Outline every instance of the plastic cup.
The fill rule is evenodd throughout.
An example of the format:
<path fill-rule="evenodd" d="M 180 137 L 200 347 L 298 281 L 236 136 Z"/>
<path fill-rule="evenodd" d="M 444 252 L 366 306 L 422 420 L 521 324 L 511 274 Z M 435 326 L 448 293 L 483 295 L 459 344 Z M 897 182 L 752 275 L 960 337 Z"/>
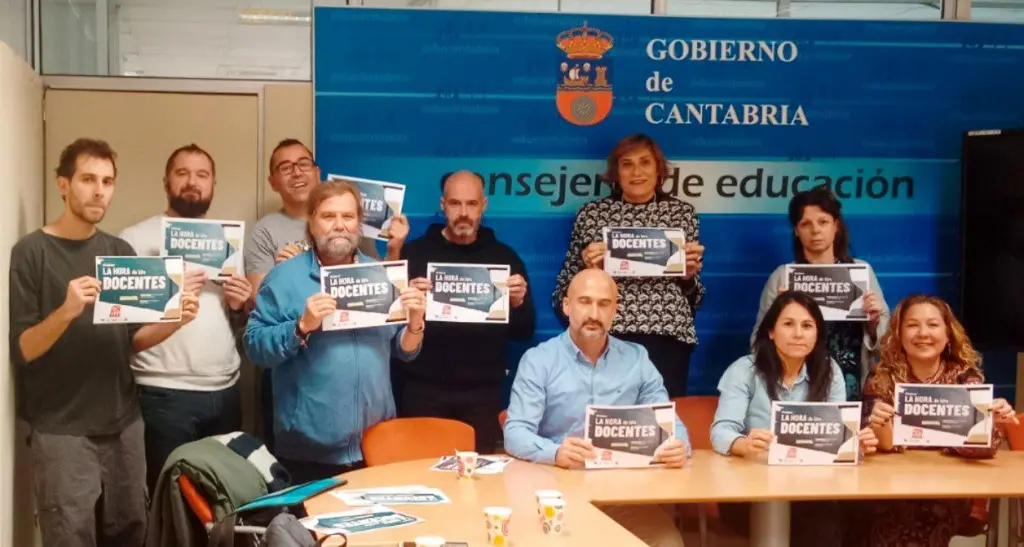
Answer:
<path fill-rule="evenodd" d="M 565 500 L 562 498 L 544 498 L 539 501 L 542 513 L 542 522 L 543 532 L 547 535 L 560 535 L 564 529 L 565 523 Z"/>
<path fill-rule="evenodd" d="M 456 451 L 457 469 L 458 478 L 463 479 L 468 479 L 474 477 L 479 455 L 475 452 L 466 452 Z"/>
<path fill-rule="evenodd" d="M 537 503 L 537 508 L 538 516 L 542 518 L 542 509 L 540 503 L 541 500 L 545 498 L 563 498 L 562 492 L 555 490 L 535 490 L 535 495 Z"/>
<path fill-rule="evenodd" d="M 444 538 L 435 536 L 423 536 L 414 538 L 415 547 L 445 547 L 446 541 Z"/>
<path fill-rule="evenodd" d="M 509 545 L 509 524 L 512 511 L 509 507 L 486 507 L 484 510 L 487 528 L 488 544 L 496 546 L 504 546 Z"/>

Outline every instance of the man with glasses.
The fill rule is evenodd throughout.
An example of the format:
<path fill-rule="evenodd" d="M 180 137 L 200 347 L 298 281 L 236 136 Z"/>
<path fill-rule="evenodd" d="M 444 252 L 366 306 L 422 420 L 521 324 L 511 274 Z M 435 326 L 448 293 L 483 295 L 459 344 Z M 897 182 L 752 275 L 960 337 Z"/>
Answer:
<path fill-rule="evenodd" d="M 309 249 L 307 238 L 307 204 L 311 191 L 321 182 L 321 174 L 310 150 L 299 140 L 290 138 L 281 141 L 273 150 L 270 160 L 268 181 L 274 191 L 280 195 L 283 205 L 281 210 L 266 215 L 256 223 L 244 246 L 244 259 L 246 276 L 253 288 L 252 296 L 254 301 L 264 278 L 275 265 Z M 263 439 L 268 448 L 273 449 L 273 395 L 268 368 L 261 378 L 261 401 L 264 432 Z M 392 221 L 390 233 L 392 237 L 387 246 L 387 260 L 397 260 L 410 227 L 404 216 L 398 215 Z M 375 247 L 375 239 L 360 238 L 359 251 L 374 259 L 380 258 Z"/>

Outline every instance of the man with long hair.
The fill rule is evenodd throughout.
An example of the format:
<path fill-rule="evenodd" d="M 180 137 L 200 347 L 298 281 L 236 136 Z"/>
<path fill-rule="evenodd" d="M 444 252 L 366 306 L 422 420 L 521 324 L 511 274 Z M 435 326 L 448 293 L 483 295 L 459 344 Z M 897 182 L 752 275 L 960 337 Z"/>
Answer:
<path fill-rule="evenodd" d="M 401 291 L 400 301 L 408 316 L 408 325 L 381 326 L 373 329 L 321 331 L 321 322 L 336 310 L 336 298 L 321 291 L 321 267 L 374 261 L 358 250 L 362 210 L 359 189 L 347 182 L 333 181 L 320 184 L 310 195 L 308 203 L 308 235 L 312 248 L 274 267 L 262 282 L 244 337 L 246 352 L 255 365 L 270 369 L 273 374 L 275 453 L 297 483 L 335 475 L 364 466 L 360 443 L 364 429 L 395 416 L 395 405 L 390 384 L 390 356 L 408 360 L 417 356 L 424 334 L 425 294 L 412 286 Z"/>

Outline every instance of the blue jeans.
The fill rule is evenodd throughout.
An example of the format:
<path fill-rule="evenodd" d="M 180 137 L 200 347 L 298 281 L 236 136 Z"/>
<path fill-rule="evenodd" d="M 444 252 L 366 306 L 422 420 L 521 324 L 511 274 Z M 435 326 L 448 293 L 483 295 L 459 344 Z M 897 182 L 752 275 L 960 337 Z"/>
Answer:
<path fill-rule="evenodd" d="M 147 469 L 147 483 L 151 492 L 169 455 L 180 446 L 209 436 L 229 433 L 241 430 L 241 401 L 238 383 L 231 387 L 218 391 L 193 391 L 144 386 L 138 388 L 140 404 L 145 425 L 145 445 Z"/>

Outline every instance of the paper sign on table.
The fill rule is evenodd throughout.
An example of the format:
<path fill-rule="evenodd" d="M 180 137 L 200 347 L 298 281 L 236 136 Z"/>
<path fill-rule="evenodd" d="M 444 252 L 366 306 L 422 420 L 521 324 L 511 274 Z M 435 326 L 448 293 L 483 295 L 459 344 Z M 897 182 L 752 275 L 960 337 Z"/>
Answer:
<path fill-rule="evenodd" d="M 180 322 L 182 317 L 181 290 L 183 282 L 184 266 L 183 259 L 179 257 L 100 256 L 95 258 L 96 277 L 102 287 L 94 306 L 93 319 L 94 324 Z"/>
<path fill-rule="evenodd" d="M 432 284 L 427 296 L 426 321 L 436 321 L 470 323 L 508 323 L 510 309 L 508 283 L 511 268 L 507 265 L 496 265 L 427 263 L 427 278 Z"/>
<path fill-rule="evenodd" d="M 405 186 L 390 182 L 339 175 L 329 174 L 328 181 L 340 180 L 355 184 L 361 191 L 363 216 L 361 230 L 362 236 L 383 241 L 390 240 L 390 225 L 394 216 L 401 214 L 405 195 Z"/>
<path fill-rule="evenodd" d="M 898 384 L 895 388 L 896 415 L 894 419 L 893 441 L 895 445 L 941 447 L 991 447 L 993 420 L 992 416 L 993 386 L 989 384 L 946 385 L 942 384 Z"/>
<path fill-rule="evenodd" d="M 393 505 L 427 505 L 451 503 L 450 499 L 439 489 L 427 487 L 423 485 L 409 485 L 350 490 L 337 490 L 330 493 L 350 506 Z"/>
<path fill-rule="evenodd" d="M 769 449 L 769 465 L 857 465 L 860 456 L 859 436 L 861 416 L 861 403 L 795 402 L 774 401 L 772 405 L 771 430 L 774 436 Z"/>
<path fill-rule="evenodd" d="M 511 458 L 500 456 L 482 456 L 478 458 L 475 473 L 480 475 L 497 474 L 502 473 L 505 467 L 511 462 Z M 439 462 L 429 469 L 433 471 L 452 472 L 457 472 L 457 458 L 453 455 L 440 458 Z"/>
<path fill-rule="evenodd" d="M 421 518 L 392 510 L 385 506 L 376 505 L 368 507 L 355 509 L 347 511 L 311 516 L 301 519 L 300 523 L 305 527 L 318 533 L 329 534 L 341 532 L 350 535 L 370 532 L 378 530 L 406 526 L 422 522 Z"/>
<path fill-rule="evenodd" d="M 187 265 L 204 269 L 209 279 L 226 279 L 235 274 L 244 274 L 243 251 L 243 242 L 245 238 L 245 223 L 241 221 L 233 221 L 198 219 L 191 219 L 164 217 L 162 221 L 164 238 L 161 256 L 181 256 Z"/>
<path fill-rule="evenodd" d="M 407 261 L 395 261 L 321 267 L 321 290 L 335 298 L 338 310 L 324 318 L 322 325 L 324 331 L 362 328 L 407 323 L 407 314 L 401 303 L 400 294 L 408 285 Z"/>
<path fill-rule="evenodd" d="M 675 402 L 645 405 L 607 406 L 587 405 L 586 410 L 585 430 L 584 438 L 592 444 L 596 453 L 596 458 L 586 461 L 585 468 L 646 467 L 655 465 L 654 458 L 655 452 L 660 445 L 675 436 Z"/>
<path fill-rule="evenodd" d="M 681 276 L 685 275 L 685 233 L 682 229 L 667 228 L 605 227 L 603 231 L 603 238 L 607 247 L 603 261 L 605 271 L 614 277 L 644 277 Z"/>
<path fill-rule="evenodd" d="M 816 301 L 826 321 L 866 321 L 868 317 L 864 309 L 864 294 L 870 291 L 870 278 L 868 266 L 864 264 L 786 264 L 784 279 L 786 289 L 804 292 L 810 295 Z"/>

